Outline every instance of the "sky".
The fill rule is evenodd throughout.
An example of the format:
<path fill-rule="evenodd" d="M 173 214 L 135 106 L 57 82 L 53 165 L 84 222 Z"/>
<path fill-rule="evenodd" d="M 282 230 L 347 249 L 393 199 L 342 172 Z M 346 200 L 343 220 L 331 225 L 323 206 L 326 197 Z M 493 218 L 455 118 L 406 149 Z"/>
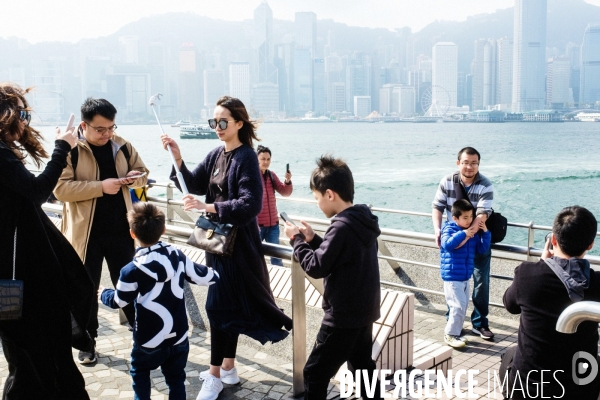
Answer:
<path fill-rule="evenodd" d="M 76 42 L 84 38 L 93 38 L 110 35 L 126 24 L 137 20 L 143 17 L 171 12 L 190 12 L 216 19 L 238 21 L 253 18 L 253 11 L 259 4 L 261 0 L 166 0 L 161 1 L 149 0 L 104 0 L 100 1 L 80 0 L 0 0 L 0 7 L 3 16 L 0 26 L 0 37 L 16 36 L 34 43 L 42 41 L 61 41 Z M 393 29 L 408 26 L 416 32 L 435 20 L 446 20 L 461 21 L 472 15 L 492 12 L 514 6 L 514 0 L 294 0 L 269 0 L 274 19 L 293 20 L 295 12 L 312 11 L 316 13 L 318 19 L 330 19 L 352 26 Z M 589 3 L 600 6 L 600 0 L 585 0 Z"/>

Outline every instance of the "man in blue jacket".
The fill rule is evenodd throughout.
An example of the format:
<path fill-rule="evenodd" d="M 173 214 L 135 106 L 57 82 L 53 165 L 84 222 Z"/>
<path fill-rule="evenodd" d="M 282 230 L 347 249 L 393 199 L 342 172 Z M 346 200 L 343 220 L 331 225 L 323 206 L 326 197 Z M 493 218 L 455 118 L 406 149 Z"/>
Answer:
<path fill-rule="evenodd" d="M 441 233 L 440 256 L 441 264 L 440 271 L 444 284 L 444 291 L 446 302 L 449 308 L 449 314 L 444 337 L 445 342 L 452 347 L 458 348 L 466 345 L 466 339 L 460 336 L 467 310 L 469 294 L 469 281 L 474 271 L 474 261 L 476 254 L 484 254 L 490 249 L 491 233 L 487 230 L 486 225 L 482 222 L 478 225 L 472 225 L 474 210 L 473 205 L 465 199 L 455 201 L 451 209 L 453 221 L 445 223 Z M 481 234 L 477 233 L 480 229 L 484 230 Z"/>

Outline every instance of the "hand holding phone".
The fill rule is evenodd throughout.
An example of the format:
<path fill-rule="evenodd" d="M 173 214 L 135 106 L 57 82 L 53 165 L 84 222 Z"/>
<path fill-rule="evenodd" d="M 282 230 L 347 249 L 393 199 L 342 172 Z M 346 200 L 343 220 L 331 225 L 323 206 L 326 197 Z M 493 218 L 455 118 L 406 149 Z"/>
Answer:
<path fill-rule="evenodd" d="M 552 239 L 552 232 L 549 232 L 545 237 L 545 243 L 548 242 L 549 244 L 548 248 L 550 249 L 548 250 L 553 250 L 553 247 L 551 239 Z"/>
<path fill-rule="evenodd" d="M 122 182 L 124 181 L 127 182 L 131 180 L 132 181 L 128 183 L 124 183 L 124 184 L 128 184 L 133 183 L 131 182 L 148 174 L 146 172 L 142 172 L 135 175 L 128 175 L 118 179 Z M 136 172 L 138 172 L 137 170 Z"/>
<path fill-rule="evenodd" d="M 298 231 L 298 233 L 304 241 L 305 238 L 305 235 L 299 230 L 298 225 L 295 224 L 291 218 L 290 219 L 286 212 L 282 212 L 281 211 L 280 216 L 285 222 L 288 222 L 294 226 Z"/>

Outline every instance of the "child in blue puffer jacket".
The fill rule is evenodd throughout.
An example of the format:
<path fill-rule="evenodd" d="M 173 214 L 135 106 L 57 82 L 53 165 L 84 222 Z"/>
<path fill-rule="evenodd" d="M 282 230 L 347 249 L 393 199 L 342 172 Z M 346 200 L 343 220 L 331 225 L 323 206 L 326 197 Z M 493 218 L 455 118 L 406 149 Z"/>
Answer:
<path fill-rule="evenodd" d="M 462 199 L 454 202 L 451 211 L 453 222 L 446 222 L 442 229 L 441 237 L 440 256 L 441 264 L 440 268 L 441 276 L 444 282 L 444 292 L 449 311 L 448 321 L 445 330 L 444 341 L 449 345 L 456 348 L 465 346 L 467 340 L 460 336 L 467 309 L 469 297 L 469 281 L 474 271 L 474 258 L 477 253 L 484 253 L 488 251 L 491 241 L 491 234 L 487 229 L 486 225 L 482 222 L 480 226 L 471 226 L 474 216 L 474 207 L 468 200 Z M 480 229 L 484 233 L 477 233 Z"/>

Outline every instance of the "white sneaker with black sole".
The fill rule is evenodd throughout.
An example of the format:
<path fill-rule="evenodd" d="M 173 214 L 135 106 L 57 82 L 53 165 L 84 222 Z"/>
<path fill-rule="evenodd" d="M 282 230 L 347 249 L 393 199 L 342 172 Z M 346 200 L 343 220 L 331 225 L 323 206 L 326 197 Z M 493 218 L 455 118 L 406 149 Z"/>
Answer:
<path fill-rule="evenodd" d="M 227 371 L 220 367 L 220 373 L 221 379 L 220 377 L 222 383 L 233 385 L 239 383 L 240 379 L 238 375 L 236 367 L 233 367 L 231 370 Z M 200 380 L 205 380 L 210 374 L 208 369 L 204 371 L 200 372 L 199 377 Z"/>
<path fill-rule="evenodd" d="M 220 393 L 223 389 L 223 385 L 221 379 L 217 378 L 210 374 L 205 378 L 201 389 L 196 399 L 197 400 L 216 400 Z"/>

